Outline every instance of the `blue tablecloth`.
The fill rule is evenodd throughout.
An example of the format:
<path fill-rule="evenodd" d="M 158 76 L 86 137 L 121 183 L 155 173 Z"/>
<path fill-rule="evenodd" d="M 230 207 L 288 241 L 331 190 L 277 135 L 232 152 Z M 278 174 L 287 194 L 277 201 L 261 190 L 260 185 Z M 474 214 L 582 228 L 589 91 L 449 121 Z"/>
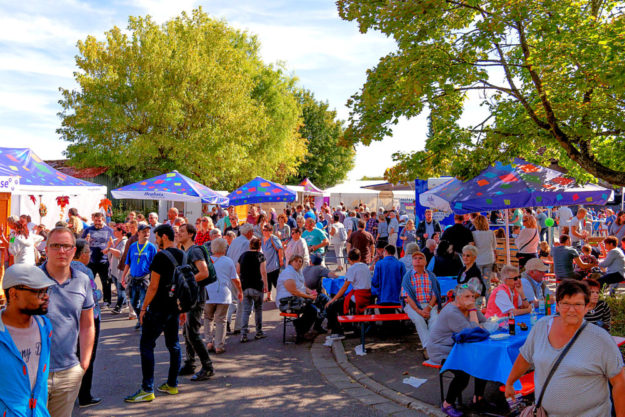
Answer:
<path fill-rule="evenodd" d="M 516 325 L 516 335 L 503 340 L 495 340 L 489 339 L 480 342 L 455 344 L 440 372 L 448 370 L 461 370 L 472 376 L 486 380 L 499 382 L 505 384 L 514 363 L 519 353 L 520 348 L 524 343 L 531 329 L 530 322 L 530 314 L 515 317 Z M 528 330 L 523 331 L 517 326 L 521 321 L 528 325 Z M 514 389 L 520 390 L 522 385 L 517 381 Z M 545 317 L 538 314 L 538 319 Z"/>
<path fill-rule="evenodd" d="M 441 289 L 441 296 L 445 296 L 449 290 L 453 290 L 457 285 L 457 277 L 446 276 L 442 276 L 440 277 L 436 277 L 439 282 Z"/>
<path fill-rule="evenodd" d="M 345 276 L 341 276 L 335 279 L 329 278 L 322 278 L 322 286 L 326 291 L 329 296 L 332 297 L 337 294 L 342 287 L 345 281 Z M 350 284 L 345 294 L 346 295 L 351 291 L 352 285 Z"/>

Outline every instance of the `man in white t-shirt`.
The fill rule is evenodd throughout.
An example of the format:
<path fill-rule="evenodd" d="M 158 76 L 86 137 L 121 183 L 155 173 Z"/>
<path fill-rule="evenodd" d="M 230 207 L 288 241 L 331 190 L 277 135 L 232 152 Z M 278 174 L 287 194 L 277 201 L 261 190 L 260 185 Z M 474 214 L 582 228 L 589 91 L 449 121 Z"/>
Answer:
<path fill-rule="evenodd" d="M 337 214 L 333 214 L 333 222 L 329 229 L 329 234 L 331 239 L 331 243 L 334 249 L 337 265 L 335 272 L 343 271 L 344 265 L 344 260 L 345 254 L 344 254 L 347 237 L 347 232 L 344 226 L 340 221 L 340 216 Z"/>
<path fill-rule="evenodd" d="M 571 240 L 572 246 L 579 250 L 584 243 L 588 236 L 588 231 L 584 230 L 584 224 L 587 211 L 585 208 L 579 208 L 577 214 L 569 220 L 569 233 Z"/>
<path fill-rule="evenodd" d="M 372 276 L 371 272 L 366 264 L 360 262 L 361 252 L 357 249 L 351 249 L 348 255 L 348 261 L 351 266 L 348 270 L 345 277 L 345 281 L 342 287 L 338 292 L 326 305 L 326 316 L 328 320 L 328 327 L 331 331 L 330 337 L 334 339 L 344 339 L 343 330 L 337 319 L 338 315 L 344 314 L 347 306 L 351 303 L 355 304 L 356 314 L 362 313 L 366 307 L 370 304 L 372 299 L 371 292 L 371 282 Z M 348 294 L 346 294 L 348 287 L 352 284 L 352 291 Z"/>
<path fill-rule="evenodd" d="M 569 222 L 573 215 L 571 209 L 567 206 L 562 206 L 557 210 L 556 215 L 558 222 L 558 229 L 560 235 L 564 234 L 563 227 L 569 226 Z"/>

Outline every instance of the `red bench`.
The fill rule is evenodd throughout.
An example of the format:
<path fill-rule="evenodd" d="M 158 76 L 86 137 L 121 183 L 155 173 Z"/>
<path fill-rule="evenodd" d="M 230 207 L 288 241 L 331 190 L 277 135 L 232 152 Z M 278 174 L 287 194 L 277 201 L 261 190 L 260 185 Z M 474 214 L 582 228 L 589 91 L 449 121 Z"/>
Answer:
<path fill-rule="evenodd" d="M 404 308 L 400 305 L 377 305 L 373 304 L 375 305 L 370 305 L 366 307 L 365 306 L 365 310 L 376 309 L 400 309 Z"/>
<path fill-rule="evenodd" d="M 397 313 L 393 314 L 378 314 L 356 315 L 352 315 L 338 316 L 338 321 L 341 323 L 361 323 L 361 343 L 363 352 L 366 352 L 365 345 L 365 323 L 371 322 L 382 321 L 396 321 L 409 320 L 408 314 L 404 313 Z"/>
<path fill-rule="evenodd" d="M 522 386 L 521 391 L 514 391 L 518 394 L 525 396 L 529 395 L 533 393 L 535 389 L 534 382 L 534 372 L 532 371 L 522 376 L 519 380 Z M 500 392 L 505 392 L 505 385 L 499 387 Z"/>
<path fill-rule="evenodd" d="M 299 317 L 299 315 L 295 313 L 289 313 L 281 312 L 280 315 L 283 319 L 283 341 L 282 339 L 283 344 L 286 344 L 286 330 L 287 324 L 292 322 Z"/>

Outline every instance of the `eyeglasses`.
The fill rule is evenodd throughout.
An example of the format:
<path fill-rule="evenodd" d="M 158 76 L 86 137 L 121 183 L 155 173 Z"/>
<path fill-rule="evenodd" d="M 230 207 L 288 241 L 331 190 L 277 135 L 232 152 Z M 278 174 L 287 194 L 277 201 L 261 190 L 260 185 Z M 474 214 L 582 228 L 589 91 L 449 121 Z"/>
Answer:
<path fill-rule="evenodd" d="M 475 255 L 468 253 L 464 253 L 463 252 L 462 257 L 472 257 Z"/>
<path fill-rule="evenodd" d="M 561 309 L 566 309 L 575 308 L 575 310 L 580 311 L 584 309 L 585 308 L 585 304 L 578 303 L 574 304 L 569 303 L 565 302 L 560 302 L 559 304 Z"/>
<path fill-rule="evenodd" d="M 15 288 L 19 290 L 22 290 L 30 292 L 36 294 L 39 299 L 44 299 L 48 292 L 49 287 L 48 287 L 41 289 L 34 289 L 23 286 L 16 286 Z"/>
<path fill-rule="evenodd" d="M 507 278 L 515 281 L 516 281 L 520 279 L 520 276 L 516 276 L 515 277 L 511 277 Z"/>
<path fill-rule="evenodd" d="M 58 243 L 50 243 L 48 246 L 51 250 L 68 252 L 75 248 L 75 245 L 64 244 Z"/>

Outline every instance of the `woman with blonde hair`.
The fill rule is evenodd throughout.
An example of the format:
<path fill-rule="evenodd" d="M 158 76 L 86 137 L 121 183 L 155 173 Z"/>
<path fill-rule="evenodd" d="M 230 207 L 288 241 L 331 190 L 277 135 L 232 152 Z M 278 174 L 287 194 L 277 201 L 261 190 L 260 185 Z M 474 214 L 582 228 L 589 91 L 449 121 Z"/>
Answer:
<path fill-rule="evenodd" d="M 522 219 L 524 227 L 515 239 L 515 243 L 518 249 L 517 256 L 520 268 L 524 267 L 529 259 L 537 257 L 538 247 L 540 240 L 540 236 L 537 224 L 536 218 L 530 214 L 525 214 Z"/>
<path fill-rule="evenodd" d="M 476 230 L 472 232 L 474 243 L 478 250 L 478 254 L 475 263 L 480 270 L 483 278 L 488 281 L 492 272 L 495 261 L 496 238 L 493 231 L 490 230 L 487 218 L 482 215 L 478 215 L 474 221 L 474 223 Z"/>

